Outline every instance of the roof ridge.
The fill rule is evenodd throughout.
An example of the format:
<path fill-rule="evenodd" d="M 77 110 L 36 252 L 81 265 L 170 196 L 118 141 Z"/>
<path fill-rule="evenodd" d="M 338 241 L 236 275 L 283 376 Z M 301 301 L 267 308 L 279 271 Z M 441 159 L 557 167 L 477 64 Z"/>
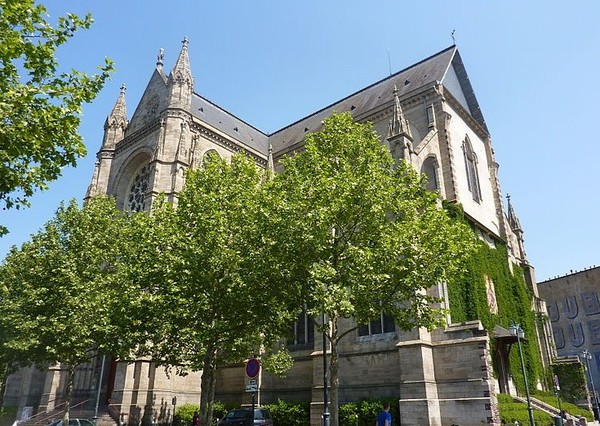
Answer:
<path fill-rule="evenodd" d="M 377 85 L 382 83 L 387 80 L 394 78 L 400 74 L 431 60 L 436 57 L 441 55 L 452 49 L 458 50 L 457 45 L 452 45 L 420 61 L 406 67 L 361 89 L 331 103 L 326 106 L 287 125 L 277 130 L 267 134 L 269 137 L 284 130 L 293 126 L 310 117 L 318 114 L 325 110 L 326 110 L 337 104 L 339 104 L 348 99 Z"/>

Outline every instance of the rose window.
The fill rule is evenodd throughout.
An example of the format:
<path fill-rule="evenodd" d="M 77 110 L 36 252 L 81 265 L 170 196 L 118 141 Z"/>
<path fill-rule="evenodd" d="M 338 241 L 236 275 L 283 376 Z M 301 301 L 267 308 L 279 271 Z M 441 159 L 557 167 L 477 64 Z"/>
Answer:
<path fill-rule="evenodd" d="M 127 201 L 127 210 L 137 212 L 146 210 L 145 198 L 149 185 L 150 170 L 148 164 L 139 171 L 133 180 L 129 191 L 129 195 Z"/>

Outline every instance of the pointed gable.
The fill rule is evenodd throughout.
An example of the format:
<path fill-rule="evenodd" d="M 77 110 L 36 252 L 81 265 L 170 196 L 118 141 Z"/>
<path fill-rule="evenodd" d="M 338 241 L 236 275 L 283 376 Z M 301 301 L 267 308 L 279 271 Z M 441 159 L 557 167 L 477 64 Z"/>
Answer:
<path fill-rule="evenodd" d="M 158 117 L 159 113 L 166 108 L 166 88 L 167 78 L 164 73 L 161 66 L 157 66 L 153 73 L 136 109 L 131 120 L 127 130 L 128 134 L 138 129 L 150 121 Z"/>
<path fill-rule="evenodd" d="M 476 97 L 472 87 L 463 62 L 457 49 L 454 45 L 453 50 L 453 56 L 443 77 L 440 81 L 450 92 L 457 100 L 485 130 L 488 134 L 489 132 L 487 127 Z"/>

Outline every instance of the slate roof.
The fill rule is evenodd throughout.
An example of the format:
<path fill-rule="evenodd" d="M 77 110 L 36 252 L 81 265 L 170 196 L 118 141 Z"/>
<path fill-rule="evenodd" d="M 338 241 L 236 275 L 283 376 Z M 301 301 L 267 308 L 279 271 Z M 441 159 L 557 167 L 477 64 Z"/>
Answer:
<path fill-rule="evenodd" d="M 194 115 L 201 120 L 224 133 L 254 151 L 266 156 L 268 151 L 268 135 L 264 133 L 203 97 L 195 93 L 192 99 L 192 110 Z"/>
<path fill-rule="evenodd" d="M 334 111 L 340 112 L 349 111 L 356 117 L 367 113 L 380 105 L 392 102 L 394 85 L 398 88 L 400 98 L 438 83 L 442 83 L 450 67 L 453 66 L 472 116 L 488 131 L 456 46 L 451 46 L 438 53 L 369 86 L 306 117 L 270 135 L 269 139 L 276 154 L 290 150 L 294 145 L 303 140 L 306 132 L 315 132 L 321 129 L 322 121 Z"/>
<path fill-rule="evenodd" d="M 264 133 L 203 97 L 195 93 L 192 99 L 192 108 L 194 115 L 203 121 L 266 157 L 268 153 L 269 142 L 273 146 L 273 154 L 277 157 L 281 154 L 289 151 L 303 141 L 306 133 L 319 131 L 322 126 L 322 121 L 334 111 L 340 112 L 349 111 L 356 117 L 369 113 L 378 107 L 392 102 L 394 85 L 398 88 L 400 99 L 439 83 L 443 83 L 449 69 L 453 67 L 471 114 L 487 132 L 487 128 L 461 58 L 456 46 L 451 46 L 431 56 L 336 102 L 271 134 Z"/>

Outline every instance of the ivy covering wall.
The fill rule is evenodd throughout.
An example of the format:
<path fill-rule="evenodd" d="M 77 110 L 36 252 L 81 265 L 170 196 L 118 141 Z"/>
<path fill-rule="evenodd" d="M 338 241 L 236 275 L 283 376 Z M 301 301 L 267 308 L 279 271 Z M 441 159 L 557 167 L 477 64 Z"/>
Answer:
<path fill-rule="evenodd" d="M 547 373 L 543 369 L 540 352 L 537 342 L 536 321 L 536 313 L 532 311 L 533 294 L 526 282 L 522 266 L 515 264 L 509 265 L 509 257 L 505 243 L 501 241 L 487 242 L 478 237 L 478 250 L 465 264 L 463 275 L 448 285 L 451 318 L 453 323 L 480 319 L 487 332 L 491 335 L 496 325 L 507 328 L 514 323 L 520 324 L 527 340 L 522 343 L 523 357 L 530 389 L 534 389 L 538 383 L 547 384 Z M 517 346 L 515 343 L 509 354 L 510 373 L 518 390 L 524 393 L 524 381 Z M 453 203 L 445 202 L 444 206 L 450 214 L 458 220 L 466 221 L 461 206 Z M 496 303 L 496 313 L 492 312 L 491 304 L 488 298 L 489 289 L 492 285 Z M 496 339 L 491 339 L 491 351 L 495 353 Z M 494 364 L 494 373 L 498 374 L 498 366 Z M 478 231 L 474 230 L 475 238 Z"/>

